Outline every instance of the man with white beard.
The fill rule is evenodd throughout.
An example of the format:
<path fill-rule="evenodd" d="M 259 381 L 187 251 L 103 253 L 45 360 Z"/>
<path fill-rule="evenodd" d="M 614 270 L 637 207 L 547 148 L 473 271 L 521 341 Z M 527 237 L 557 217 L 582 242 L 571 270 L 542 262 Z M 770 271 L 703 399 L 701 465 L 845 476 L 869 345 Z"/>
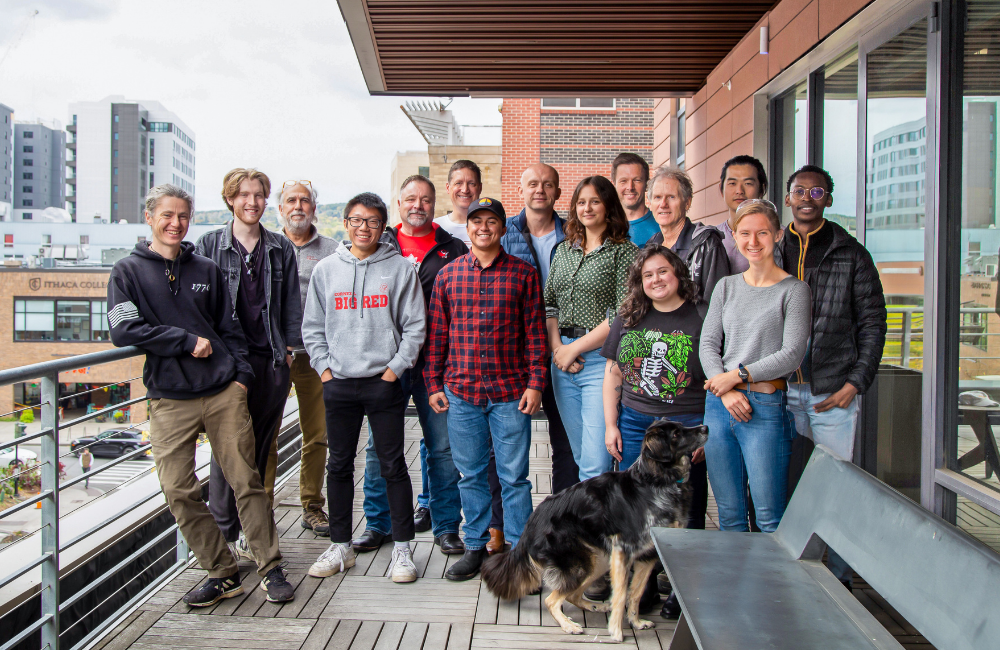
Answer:
<path fill-rule="evenodd" d="M 300 499 L 303 510 L 300 525 L 320 536 L 329 536 L 329 524 L 327 515 L 323 509 L 325 502 L 322 490 L 326 475 L 327 441 L 322 383 L 317 373 L 310 365 L 309 356 L 303 345 L 293 351 L 294 358 L 290 371 L 291 384 L 295 386 L 302 440 L 300 475 Z M 304 310 L 310 279 L 316 264 L 322 259 L 334 253 L 340 244 L 336 240 L 319 234 L 316 225 L 316 191 L 308 180 L 291 180 L 284 183 L 278 197 L 279 224 L 283 227 L 282 233 L 294 247 L 298 267 L 301 302 Z M 275 436 L 264 484 L 272 498 L 277 464 L 277 435 Z"/>

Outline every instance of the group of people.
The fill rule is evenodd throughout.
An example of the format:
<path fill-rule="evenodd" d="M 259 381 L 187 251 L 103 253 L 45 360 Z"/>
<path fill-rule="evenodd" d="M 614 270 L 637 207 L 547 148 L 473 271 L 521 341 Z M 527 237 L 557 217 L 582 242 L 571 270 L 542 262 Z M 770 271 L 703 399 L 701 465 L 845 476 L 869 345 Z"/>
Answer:
<path fill-rule="evenodd" d="M 671 166 L 654 170 L 637 154 L 621 153 L 612 162 L 610 179 L 595 174 L 576 184 L 565 220 L 553 209 L 562 194 L 557 170 L 539 162 L 521 173 L 522 211 L 510 218 L 499 200 L 482 196 L 482 172 L 472 160 L 455 161 L 445 183 L 453 211 L 435 220 L 436 186 L 424 175 L 409 176 L 399 189 L 399 225 L 389 226 L 387 205 L 374 193 L 357 194 L 343 208 L 347 240 L 341 244 L 316 232 L 316 192 L 308 180 L 287 181 L 278 193 L 280 234 L 259 226 L 271 189 L 269 177 L 254 169 L 234 169 L 224 177 L 222 195 L 235 218 L 193 244 L 184 240 L 193 209 L 191 196 L 171 184 L 149 190 L 145 214 L 152 236 L 114 266 L 108 286 L 110 332 L 115 345 L 135 345 L 147 351 L 144 379 L 150 400 L 150 436 L 161 485 L 179 527 L 210 579 L 184 598 L 191 606 L 206 606 L 243 592 L 236 561 L 255 561 L 268 601 L 290 601 L 295 591 L 284 575 L 272 508 L 278 431 L 289 387 L 295 385 L 303 441 L 300 473 L 301 525 L 332 541 L 308 572 L 322 578 L 353 567 L 357 555 L 393 542 L 389 577 L 397 583 L 417 580 L 410 544 L 416 532 L 431 530 L 442 553 L 462 555 L 444 574 L 451 581 L 474 578 L 486 556 L 517 544 L 532 509 L 529 463 L 532 416 L 542 410 L 549 424 L 553 492 L 637 460 L 646 428 L 659 417 L 710 428 L 707 445 L 693 454 L 690 477 L 694 495 L 688 527 L 705 528 L 708 479 L 712 484 L 722 530 L 776 530 L 789 495 L 793 445 L 808 438 L 851 460 L 859 396 L 870 387 L 881 358 L 886 329 L 885 300 L 872 257 L 843 227 L 823 217 L 833 201 L 833 179 L 821 168 L 806 165 L 787 178 L 785 200 L 793 220 L 783 228 L 778 208 L 763 198 L 768 184 L 763 164 L 750 156 L 735 156 L 723 166 L 719 188 L 730 214 L 718 227 L 690 219 L 694 185 L 684 172 Z M 411 399 L 421 426 L 421 486 L 416 508 L 404 453 L 404 416 Z M 368 424 L 364 486 L 365 530 L 352 541 L 354 460 L 365 417 Z M 213 452 L 208 505 L 193 471 L 196 439 L 205 431 Z M 852 573 L 831 550 L 831 569 L 846 583 Z M 593 584 L 586 595 L 606 598 L 607 585 Z M 677 601 L 666 601 L 665 614 L 677 615 Z"/>

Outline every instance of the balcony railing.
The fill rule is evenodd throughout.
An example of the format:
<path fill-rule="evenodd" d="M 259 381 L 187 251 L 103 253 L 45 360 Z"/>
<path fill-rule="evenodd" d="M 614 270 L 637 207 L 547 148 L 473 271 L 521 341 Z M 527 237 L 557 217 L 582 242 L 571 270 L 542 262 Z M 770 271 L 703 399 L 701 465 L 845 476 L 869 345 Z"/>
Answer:
<path fill-rule="evenodd" d="M 41 410 L 41 430 L 0 444 L 0 451 L 37 441 L 41 447 L 36 466 L 19 466 L 2 482 L 19 480 L 28 473 L 38 471 L 42 480 L 40 492 L 0 512 L 0 521 L 31 508 L 41 508 L 40 528 L 0 549 L 0 588 L 6 617 L 11 616 L 14 608 L 6 607 L 16 598 L 22 608 L 30 596 L 40 595 L 40 607 L 34 620 L 24 625 L 0 624 L 0 650 L 10 650 L 40 633 L 40 648 L 80 650 L 102 634 L 133 606 L 187 565 L 192 556 L 175 522 L 136 542 L 126 557 L 114 557 L 110 567 L 88 575 L 85 584 L 76 587 L 67 598 L 60 593 L 60 581 L 86 561 L 164 513 L 159 484 L 144 483 L 148 490 L 133 489 L 151 474 L 143 471 L 88 503 L 63 513 L 60 508 L 60 491 L 88 480 L 93 481 L 103 472 L 146 455 L 150 447 L 143 445 L 82 475 L 60 481 L 60 460 L 76 454 L 80 448 L 60 454 L 59 441 L 61 431 L 146 400 L 146 395 L 131 398 L 67 421 L 61 421 L 59 403 L 76 395 L 59 396 L 59 373 L 109 363 L 145 354 L 139 349 L 130 346 L 0 371 L 0 388 L 18 382 L 41 381 L 41 405 L 21 407 L 7 416 L 33 408 Z M 297 452 L 301 445 L 296 416 L 290 421 L 287 409 L 279 449 L 279 485 L 297 465 Z M 206 450 L 197 455 L 195 471 L 205 477 L 210 457 Z M 74 568 L 60 561 L 61 555 L 73 547 Z M 60 536 L 60 526 L 73 513 L 88 515 L 76 518 Z M 145 420 L 115 430 L 136 430 L 149 422 Z M 125 601 L 120 596 L 109 610 L 109 602 L 118 594 L 135 593 Z M 116 535 L 94 535 L 117 527 Z M 149 562 L 153 550 L 160 555 Z M 81 550 L 88 539 L 90 548 Z M 40 552 L 30 551 L 34 543 Z M 139 512 L 145 505 L 149 513 Z"/>

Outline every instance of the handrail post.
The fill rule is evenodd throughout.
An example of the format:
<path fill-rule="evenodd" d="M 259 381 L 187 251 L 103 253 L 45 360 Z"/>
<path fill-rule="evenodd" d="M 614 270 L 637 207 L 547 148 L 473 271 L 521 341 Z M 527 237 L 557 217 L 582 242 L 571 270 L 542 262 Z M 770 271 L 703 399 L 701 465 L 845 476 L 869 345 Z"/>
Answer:
<path fill-rule="evenodd" d="M 58 393 L 58 371 L 41 377 L 42 426 L 51 432 L 41 438 L 41 488 L 43 492 L 50 489 L 51 495 L 42 501 L 41 534 L 42 554 L 50 554 L 41 567 L 41 616 L 51 615 L 50 619 L 41 627 L 41 647 L 51 650 L 59 649 L 59 459 L 58 438 L 59 434 Z"/>
<path fill-rule="evenodd" d="M 177 562 L 186 564 L 189 559 L 189 547 L 181 531 L 180 527 L 178 527 L 176 533 L 177 544 L 176 545 L 176 556 Z"/>
<path fill-rule="evenodd" d="M 901 366 L 905 368 L 909 367 L 911 353 L 910 349 L 912 334 L 912 313 L 908 310 L 902 312 L 902 331 L 901 354 Z"/>

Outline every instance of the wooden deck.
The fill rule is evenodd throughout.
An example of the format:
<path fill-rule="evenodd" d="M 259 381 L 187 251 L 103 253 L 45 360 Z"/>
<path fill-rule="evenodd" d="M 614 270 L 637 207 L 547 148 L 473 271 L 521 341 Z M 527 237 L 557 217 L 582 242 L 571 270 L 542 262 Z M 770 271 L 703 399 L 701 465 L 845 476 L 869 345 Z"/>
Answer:
<path fill-rule="evenodd" d="M 559 650 L 577 648 L 580 644 L 609 643 L 606 614 L 583 612 L 567 603 L 565 611 L 586 627 L 586 634 L 575 636 L 564 634 L 541 603 L 545 594 L 526 597 L 515 603 L 498 602 L 477 579 L 455 584 L 442 578 L 448 564 L 462 556 L 445 556 L 434 546 L 431 532 L 418 534 L 413 549 L 419 577 L 415 584 L 395 585 L 386 576 L 392 548 L 390 543 L 377 552 L 358 555 L 357 565 L 344 573 L 320 580 L 307 575 L 308 568 L 330 542 L 301 527 L 296 478 L 283 485 L 277 495 L 276 519 L 290 582 L 297 587 L 295 601 L 281 605 L 267 603 L 252 565 L 240 564 L 245 594 L 205 609 L 191 610 L 180 599 L 205 578 L 205 572 L 196 567 L 187 569 L 144 602 L 94 647 L 98 650 L 189 648 L 195 647 L 278 650 L 458 650 L 488 648 Z M 926 650 L 932 647 L 867 585 L 860 581 L 854 593 L 906 647 Z M 544 422 L 534 422 L 530 471 L 536 504 L 551 492 L 548 437 Z M 655 629 L 636 631 L 626 628 L 624 643 L 615 647 L 655 650 L 669 647 L 675 623 L 651 614 Z M 420 431 L 415 419 L 407 419 L 407 457 L 414 486 L 420 485 L 418 450 Z M 357 534 L 363 530 L 364 519 L 362 510 L 363 438 L 356 463 L 356 489 L 354 517 Z M 715 527 L 715 499 L 709 502 L 709 527 Z"/>

